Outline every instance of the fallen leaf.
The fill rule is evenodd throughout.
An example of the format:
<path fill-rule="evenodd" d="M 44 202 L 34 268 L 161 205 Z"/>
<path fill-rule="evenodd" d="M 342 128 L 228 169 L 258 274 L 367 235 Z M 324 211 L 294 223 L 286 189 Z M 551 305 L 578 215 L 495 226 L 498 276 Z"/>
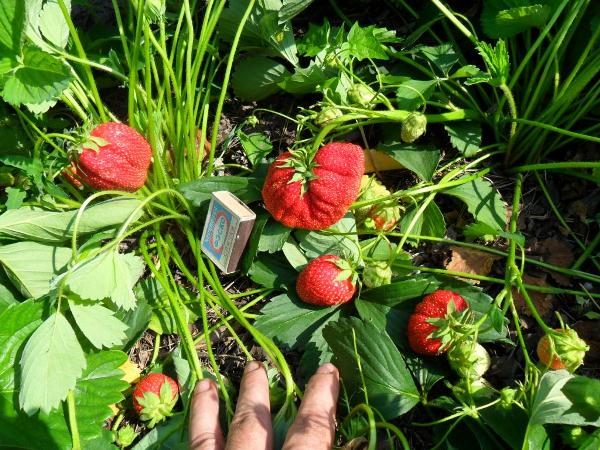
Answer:
<path fill-rule="evenodd" d="M 484 252 L 456 246 L 450 246 L 451 258 L 449 262 L 446 266 L 447 270 L 486 276 L 490 273 L 493 263 L 501 257 Z M 480 280 L 466 279 L 466 281 L 474 284 L 478 284 Z"/>
<path fill-rule="evenodd" d="M 367 448 L 369 442 L 366 438 L 362 437 L 358 437 L 358 438 L 353 439 L 344 445 L 341 449 L 342 450 L 363 450 Z"/>
<path fill-rule="evenodd" d="M 574 256 L 570 246 L 566 241 L 554 238 L 549 238 L 539 241 L 537 244 L 534 251 L 539 254 L 544 262 L 563 268 L 567 268 L 571 266 L 574 260 Z M 570 280 L 568 276 L 557 272 L 549 271 L 552 278 L 558 283 L 562 285 L 570 285 Z"/>
<path fill-rule="evenodd" d="M 554 300 L 555 302 L 554 295 L 531 290 L 527 291 L 541 317 L 545 319 L 550 318 L 554 310 Z M 532 316 L 531 312 L 526 303 L 524 298 L 517 288 L 513 288 L 512 294 L 516 309 L 521 314 L 528 316 Z M 535 277 L 526 274 L 522 276 L 524 284 L 547 287 L 546 277 L 541 278 Z"/>

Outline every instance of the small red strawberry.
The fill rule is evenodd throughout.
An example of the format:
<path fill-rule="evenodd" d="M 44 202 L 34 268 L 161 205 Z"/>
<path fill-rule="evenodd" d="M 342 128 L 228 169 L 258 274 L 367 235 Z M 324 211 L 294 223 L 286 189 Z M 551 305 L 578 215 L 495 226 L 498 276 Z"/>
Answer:
<path fill-rule="evenodd" d="M 438 290 L 424 297 L 422 301 L 416 305 L 415 309 L 408 322 L 408 338 L 409 344 L 414 352 L 424 355 L 432 356 L 440 354 L 448 350 L 448 342 L 442 342 L 446 340 L 438 337 L 431 337 L 434 333 L 438 334 L 442 329 L 443 331 L 452 319 L 455 312 L 462 312 L 468 308 L 467 302 L 459 295 L 453 292 L 446 290 Z M 449 333 L 443 337 L 452 339 L 451 333 L 452 329 L 448 329 Z M 446 319 L 448 323 L 443 323 Z"/>
<path fill-rule="evenodd" d="M 152 152 L 150 146 L 144 137 L 131 127 L 121 123 L 112 122 L 102 124 L 95 127 L 86 141 L 82 146 L 81 152 L 71 168 L 65 171 L 65 177 L 76 187 L 80 187 L 82 183 L 98 190 L 121 190 L 131 192 L 138 190 L 145 184 L 148 170 L 151 162 Z"/>
<path fill-rule="evenodd" d="M 269 167 L 262 193 L 266 209 L 280 222 L 288 227 L 315 230 L 325 229 L 339 221 L 346 213 L 358 194 L 362 175 L 364 171 L 364 153 L 360 146 L 349 143 L 334 142 L 321 147 L 313 156 L 306 150 L 282 153 Z"/>
<path fill-rule="evenodd" d="M 143 421 L 147 421 L 150 428 L 154 427 L 157 423 L 170 416 L 173 408 L 178 398 L 179 388 L 177 382 L 171 378 L 161 373 L 150 373 L 139 381 L 133 393 L 133 405 L 135 410 Z"/>
<path fill-rule="evenodd" d="M 330 254 L 323 255 L 313 260 L 302 270 L 297 279 L 296 288 L 297 293 L 302 300 L 307 303 L 319 306 L 332 306 L 348 302 L 352 299 L 356 289 L 356 275 L 349 263 L 345 260 L 335 255 Z"/>

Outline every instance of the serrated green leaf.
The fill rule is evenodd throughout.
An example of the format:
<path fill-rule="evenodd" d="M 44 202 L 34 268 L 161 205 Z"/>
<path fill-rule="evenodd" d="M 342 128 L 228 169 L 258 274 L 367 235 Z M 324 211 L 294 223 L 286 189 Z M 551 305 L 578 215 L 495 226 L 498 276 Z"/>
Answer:
<path fill-rule="evenodd" d="M 307 68 L 296 68 L 294 72 L 279 83 L 279 87 L 280 87 L 287 92 L 295 94 L 307 94 L 315 91 L 320 86 L 325 84 L 327 80 L 334 76 L 335 72 L 330 68 L 317 63 L 312 60 Z"/>
<path fill-rule="evenodd" d="M 394 418 L 406 413 L 419 403 L 419 394 L 403 357 L 386 332 L 372 324 L 355 318 L 341 319 L 325 326 L 323 334 L 334 355 L 333 360 L 338 368 L 347 391 L 353 394 L 352 403 L 357 404 L 364 401 L 363 392 L 363 378 L 371 407 L 375 408 L 386 419 Z M 356 357 L 360 358 L 361 375 L 357 366 Z"/>
<path fill-rule="evenodd" d="M 455 71 L 450 77 L 453 78 L 466 78 L 478 76 L 488 75 L 480 69 L 474 65 L 465 65 Z"/>
<path fill-rule="evenodd" d="M 278 84 L 291 74 L 284 65 L 272 59 L 261 56 L 255 56 L 243 59 L 237 64 L 232 79 L 232 85 L 236 96 L 243 100 L 250 101 L 257 101 L 268 97 L 281 90 Z"/>
<path fill-rule="evenodd" d="M 5 101 L 13 105 L 28 103 L 36 104 L 50 100 L 59 95 L 66 89 L 72 79 L 72 75 L 68 67 L 59 59 L 34 47 L 29 46 L 24 49 L 22 64 L 17 68 L 13 75 L 8 78 L 4 86 L 2 93 Z"/>
<path fill-rule="evenodd" d="M 96 348 L 100 349 L 103 347 L 110 348 L 123 342 L 126 338 L 125 331 L 127 327 L 125 324 L 115 317 L 112 311 L 97 303 L 86 303 L 79 301 L 69 300 L 69 308 L 73 316 L 78 327 L 85 336 Z"/>
<path fill-rule="evenodd" d="M 412 79 L 402 83 L 397 89 L 396 96 L 399 109 L 411 111 L 415 110 L 422 105 L 423 105 L 425 100 L 427 100 L 434 90 L 436 84 L 436 80 L 412 80 Z"/>
<path fill-rule="evenodd" d="M 273 146 L 268 137 L 262 133 L 253 133 L 247 134 L 240 130 L 237 130 L 237 135 L 249 161 L 254 167 L 258 164 L 273 150 Z"/>
<path fill-rule="evenodd" d="M 31 242 L 20 242 L 0 247 L 0 261 L 14 285 L 27 298 L 37 298 L 47 294 L 51 289 L 51 282 L 56 275 L 62 272 L 71 259 L 72 254 L 71 249 L 67 248 L 50 246 Z"/>
<path fill-rule="evenodd" d="M 214 177 L 203 177 L 197 180 L 187 183 L 179 185 L 177 188 L 194 207 L 201 207 L 207 205 L 211 198 L 212 192 L 221 191 L 228 191 L 236 195 L 242 202 L 249 203 L 262 199 L 261 190 L 263 180 L 251 177 L 232 176 L 222 177 L 216 176 Z"/>
<path fill-rule="evenodd" d="M 349 54 L 359 60 L 368 59 L 372 59 L 387 60 L 389 57 L 386 51 L 386 47 L 382 43 L 378 36 L 382 35 L 377 33 L 378 29 L 374 26 L 362 27 L 356 22 L 351 28 L 347 37 L 347 50 Z"/>
<path fill-rule="evenodd" d="M 119 351 L 105 351 L 87 355 L 87 366 L 80 379 L 76 383 L 74 392 L 76 417 L 82 448 L 93 450 L 117 449 L 111 444 L 112 436 L 103 426 L 105 421 L 112 415 L 109 405 L 123 401 L 122 391 L 129 385 L 122 378 L 123 372 L 119 367 L 126 359 L 126 355 Z M 72 449 L 72 440 L 68 419 L 62 407 L 47 414 L 41 413 L 30 417 L 18 410 L 18 405 L 13 404 L 12 395 L 5 395 L 0 391 L 0 415 L 3 419 L 3 424 L 11 423 L 10 427 L 0 427 L 0 441 L 4 445 L 18 448 L 68 450 Z"/>
<path fill-rule="evenodd" d="M 486 0 L 482 11 L 481 18 L 483 29 L 486 35 L 492 38 L 508 38 L 533 27 L 541 28 L 545 25 L 553 11 L 551 6 L 543 3 L 552 3 L 542 0 L 533 5 L 531 1 L 525 1 L 521 0 L 513 1 Z"/>
<path fill-rule="evenodd" d="M 27 194 L 23 189 L 17 188 L 9 187 L 5 189 L 7 195 L 7 199 L 5 205 L 8 210 L 14 210 L 21 207 L 25 198 L 26 198 Z"/>
<path fill-rule="evenodd" d="M 6 239 L 30 240 L 45 243 L 62 243 L 71 239 L 74 229 L 75 220 L 79 210 L 60 212 L 42 210 L 27 207 L 16 210 L 7 211 L 0 216 L 0 237 Z M 77 230 L 79 235 L 84 235 L 119 226 L 126 221 L 141 204 L 139 200 L 131 198 L 116 198 L 90 206 L 83 211 Z M 141 216 L 142 212 L 138 210 L 135 220 Z"/>
<path fill-rule="evenodd" d="M 458 62 L 459 58 L 452 45 L 453 44 L 445 43 L 434 47 L 428 46 L 423 46 L 418 48 L 419 52 L 425 56 L 430 61 L 441 70 L 444 75 L 448 74 L 454 65 Z"/>
<path fill-rule="evenodd" d="M 341 311 L 340 307 L 334 307 L 326 308 L 309 305 L 299 300 L 295 293 L 290 292 L 274 297 L 261 309 L 261 313 L 255 321 L 256 328 L 276 342 L 291 349 L 303 349 L 309 340 L 320 334 L 323 326 L 330 321 L 339 319 Z"/>
<path fill-rule="evenodd" d="M 30 300 L 20 303 L 16 303 L 9 306 L 0 314 L 0 352 L 0 392 L 10 392 L 14 389 L 16 361 L 19 359 L 19 354 L 23 347 L 26 341 L 42 322 L 42 316 L 44 307 L 43 303 Z M 0 437 L 2 437 L 2 427 L 0 427 Z M 1 443 L 6 441 L 0 440 Z"/>
<path fill-rule="evenodd" d="M 458 198 L 466 204 L 468 210 L 474 217 L 476 221 L 486 224 L 496 230 L 503 231 L 506 225 L 506 218 L 507 216 L 506 207 L 498 191 L 494 189 L 489 181 L 482 179 L 476 179 L 446 190 L 442 193 Z"/>
<path fill-rule="evenodd" d="M 258 245 L 258 251 L 263 252 L 274 253 L 282 249 L 292 230 L 290 228 L 286 227 L 278 222 L 272 220 L 267 222 L 260 237 Z"/>
<path fill-rule="evenodd" d="M 0 74 L 7 71 L 16 64 L 16 56 L 20 53 L 22 36 L 25 23 L 25 11 L 26 3 L 22 0 L 0 0 Z"/>
<path fill-rule="evenodd" d="M 463 121 L 461 122 L 449 122 L 444 127 L 448 133 L 452 146 L 459 151 L 459 153 L 468 158 L 474 156 L 480 149 L 482 137 L 481 125 L 474 121 Z"/>
<path fill-rule="evenodd" d="M 400 221 L 399 225 L 402 232 L 417 236 L 430 236 L 443 238 L 445 236 L 446 226 L 443 214 L 435 202 L 430 202 L 423 212 L 421 216 L 417 218 L 412 228 L 409 233 L 409 226 L 412 222 L 420 206 L 416 205 L 411 207 L 405 212 Z M 419 238 L 409 238 L 409 242 L 419 243 Z"/>
<path fill-rule="evenodd" d="M 287 260 L 294 269 L 298 271 L 302 270 L 309 262 L 297 243 L 293 238 L 289 238 L 283 245 L 282 250 Z"/>
<path fill-rule="evenodd" d="M 47 0 L 41 12 L 39 22 L 39 29 L 45 39 L 49 40 L 55 47 L 64 48 L 68 42 L 69 34 L 69 29 L 57 0 Z M 71 9 L 71 0 L 63 0 L 64 4 L 69 12 Z"/>
<path fill-rule="evenodd" d="M 315 0 L 284 0 L 282 8 L 279 11 L 279 22 L 283 23 L 290 20 L 296 16 L 309 6 Z"/>
<path fill-rule="evenodd" d="M 412 144 L 408 144 L 398 141 L 391 141 L 379 145 L 376 149 L 387 153 L 403 165 L 406 169 L 410 170 L 419 176 L 422 180 L 431 181 L 440 159 L 440 151 L 433 146 Z"/>
<path fill-rule="evenodd" d="M 299 230 L 296 233 L 300 247 L 305 251 L 305 255 L 309 258 L 316 258 L 324 254 L 334 254 L 357 261 L 360 261 L 360 252 L 358 242 L 358 238 L 356 234 L 356 223 L 353 215 L 349 213 L 342 219 L 325 231 L 313 231 Z M 341 234 L 333 234 L 337 232 Z"/>
<path fill-rule="evenodd" d="M 69 390 L 74 388 L 77 379 L 81 374 L 86 365 L 85 355 L 69 322 L 61 313 L 54 313 L 37 329 L 29 339 L 25 348 L 20 362 L 22 370 L 22 382 L 19 397 L 19 403 L 24 412 L 30 415 L 39 410 L 47 413 L 56 408 L 66 397 Z"/>
<path fill-rule="evenodd" d="M 317 56 L 322 51 L 326 49 L 330 44 L 331 27 L 326 17 L 321 25 L 313 23 L 309 23 L 308 30 L 297 44 L 298 51 L 306 56 L 311 57 Z"/>
<path fill-rule="evenodd" d="M 167 422 L 160 424 L 148 432 L 131 450 L 185 450 L 189 449 L 188 427 L 188 420 L 184 413 L 179 413 L 173 415 Z"/>
<path fill-rule="evenodd" d="M 114 251 L 106 251 L 77 265 L 70 273 L 66 281 L 66 285 L 71 291 L 82 299 L 97 300 L 111 299 L 115 305 L 126 310 L 132 309 L 136 303 L 133 287 L 144 271 L 144 263 L 141 258 L 131 253 L 121 254 Z"/>
<path fill-rule="evenodd" d="M 546 372 L 541 379 L 531 409 L 529 422 L 529 426 L 553 423 L 565 424 L 583 426 L 589 425 L 598 427 L 600 424 L 600 415 L 593 413 L 591 417 L 585 417 L 589 414 L 589 410 L 581 410 L 577 405 L 580 401 L 578 398 L 575 403 L 565 395 L 564 390 L 568 383 L 573 383 L 573 380 L 577 380 L 579 377 L 569 374 L 566 370 L 560 370 Z"/>
<path fill-rule="evenodd" d="M 297 273 L 283 258 L 278 255 L 265 253 L 253 263 L 248 272 L 248 274 L 254 282 L 268 288 L 286 288 L 295 285 L 297 277 Z"/>

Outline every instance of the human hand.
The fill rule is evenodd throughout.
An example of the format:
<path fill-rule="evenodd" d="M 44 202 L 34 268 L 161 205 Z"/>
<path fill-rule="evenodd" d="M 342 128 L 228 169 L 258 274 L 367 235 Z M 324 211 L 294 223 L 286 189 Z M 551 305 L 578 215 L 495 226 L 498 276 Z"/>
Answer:
<path fill-rule="evenodd" d="M 264 367 L 261 362 L 253 361 L 246 366 L 241 382 L 239 398 L 226 443 L 220 427 L 218 411 L 219 407 L 217 388 L 211 380 L 205 379 L 198 382 L 192 400 L 190 420 L 190 449 L 195 450 L 269 450 L 273 448 L 273 434 L 270 411 L 268 380 Z M 335 412 L 339 389 L 339 375 L 337 369 L 331 364 L 322 365 L 309 381 L 296 418 L 289 430 L 283 448 L 285 450 L 328 450 L 332 449 L 335 432 Z"/>

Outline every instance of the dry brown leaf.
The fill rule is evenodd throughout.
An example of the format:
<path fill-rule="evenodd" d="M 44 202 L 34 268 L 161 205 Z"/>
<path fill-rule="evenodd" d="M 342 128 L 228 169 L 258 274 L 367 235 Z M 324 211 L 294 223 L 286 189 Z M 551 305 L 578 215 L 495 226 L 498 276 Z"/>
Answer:
<path fill-rule="evenodd" d="M 342 450 L 363 450 L 367 448 L 369 442 L 366 438 L 362 437 L 358 437 L 358 438 L 353 439 L 344 445 L 341 449 Z"/>
<path fill-rule="evenodd" d="M 460 272 L 487 276 L 490 273 L 493 263 L 501 257 L 480 251 L 456 246 L 450 246 L 451 258 L 449 262 L 445 269 Z M 473 284 L 478 284 L 479 280 L 466 279 Z"/>
<path fill-rule="evenodd" d="M 552 238 L 548 238 L 538 242 L 536 246 L 535 251 L 540 254 L 544 262 L 563 268 L 567 268 L 571 266 L 574 260 L 574 256 L 570 246 L 563 240 Z M 549 273 L 556 282 L 562 285 L 569 285 L 570 283 L 569 277 L 560 273 L 550 271 Z"/>
<path fill-rule="evenodd" d="M 527 291 L 535 306 L 540 315 L 545 319 L 550 318 L 554 310 L 554 295 L 531 290 Z M 531 312 L 526 303 L 524 298 L 517 288 L 513 288 L 513 297 L 516 309 L 521 314 L 531 316 Z M 541 278 L 535 277 L 526 274 L 522 276 L 524 284 L 547 287 L 546 277 Z"/>

